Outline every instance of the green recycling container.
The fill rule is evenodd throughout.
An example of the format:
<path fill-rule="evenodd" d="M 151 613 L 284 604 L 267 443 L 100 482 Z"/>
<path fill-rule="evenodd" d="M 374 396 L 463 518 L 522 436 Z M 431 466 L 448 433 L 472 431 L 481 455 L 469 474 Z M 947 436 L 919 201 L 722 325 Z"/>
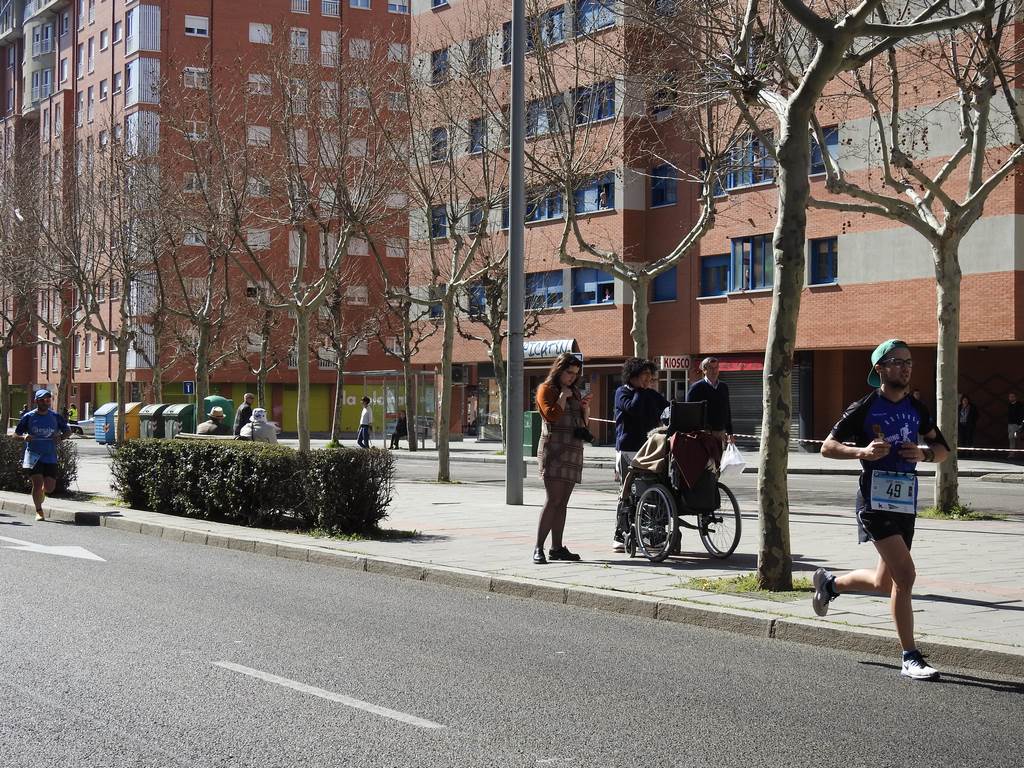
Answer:
<path fill-rule="evenodd" d="M 542 419 L 539 411 L 524 411 L 523 436 L 523 453 L 524 457 L 537 457 L 542 425 Z"/>
<path fill-rule="evenodd" d="M 190 433 L 195 431 L 194 405 L 190 403 L 169 405 L 163 412 L 164 426 L 164 437 L 173 438 L 177 433 L 182 432 Z"/>
<path fill-rule="evenodd" d="M 140 433 L 140 437 L 144 439 L 163 438 L 165 434 L 164 412 L 169 406 L 169 404 L 151 404 L 143 407 L 139 413 Z"/>

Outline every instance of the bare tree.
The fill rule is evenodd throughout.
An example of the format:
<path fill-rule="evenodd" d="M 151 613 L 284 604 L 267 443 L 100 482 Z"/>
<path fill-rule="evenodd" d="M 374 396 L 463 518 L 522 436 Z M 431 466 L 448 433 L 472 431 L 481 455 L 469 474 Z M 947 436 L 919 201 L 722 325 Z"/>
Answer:
<path fill-rule="evenodd" d="M 849 86 L 867 105 L 873 129 L 860 146 L 845 144 L 842 153 L 881 170 L 864 178 L 845 172 L 840 159 L 823 154 L 828 188 L 836 197 L 809 200 L 813 207 L 874 215 L 903 224 L 924 237 L 931 250 L 936 277 L 938 335 L 936 377 L 939 428 L 949 439 L 953 454 L 937 468 L 935 484 L 936 506 L 950 511 L 958 502 L 957 446 L 961 269 L 959 253 L 962 241 L 981 217 L 988 198 L 1024 159 L 1024 147 L 1016 143 L 1024 128 L 1016 96 L 1021 52 L 1011 28 L 1019 14 L 1019 3 L 1001 3 L 998 14 L 953 31 L 946 31 L 906 48 L 890 47 L 881 63 L 852 71 Z M 958 137 L 950 152 L 939 155 L 934 138 L 955 125 Z M 939 92 L 939 98 L 925 105 L 914 104 L 923 92 Z M 820 124 L 814 127 L 824 145 Z"/>
<path fill-rule="evenodd" d="M 841 73 L 857 71 L 904 40 L 965 26 L 993 15 L 995 0 L 959 3 L 948 0 L 920 3 L 883 4 L 882 0 L 863 0 L 859 3 L 811 4 L 796 0 L 778 0 L 775 4 L 749 0 L 731 16 L 730 9 L 710 0 L 705 17 L 715 20 L 719 49 L 709 52 L 710 76 L 719 78 L 754 132 L 770 145 L 756 110 L 767 108 L 779 124 L 774 151 L 778 168 L 779 211 L 774 237 L 774 286 L 764 370 L 764 402 L 758 488 L 761 524 L 758 559 L 758 582 L 770 589 L 790 589 L 792 581 L 787 477 L 789 433 L 791 421 L 791 375 L 801 294 L 804 287 L 806 212 L 809 201 L 810 138 L 816 109 L 826 87 Z"/>
<path fill-rule="evenodd" d="M 441 324 L 440 394 L 436 424 L 439 483 L 451 480 L 449 439 L 452 401 L 452 364 L 459 297 L 487 271 L 480 255 L 486 237 L 499 235 L 491 222 L 508 198 L 507 138 L 502 140 L 503 124 L 492 117 L 504 113 L 503 96 L 492 67 L 495 52 L 490 42 L 501 33 L 476 6 L 470 19 L 465 8 L 450 26 L 441 26 L 435 37 L 418 41 L 419 50 L 437 49 L 438 55 L 419 54 L 411 65 L 397 70 L 390 86 L 391 100 L 402 99 L 409 115 L 407 122 L 377 123 L 396 155 L 407 159 L 405 185 L 410 203 L 410 290 L 406 292 L 389 280 L 386 294 L 393 299 L 431 308 L 430 312 Z M 388 113 L 383 105 L 373 113 L 378 120 Z"/>
<path fill-rule="evenodd" d="M 36 292 L 34 263 L 25 256 L 36 246 L 20 212 L 22 187 L 15 182 L 16 170 L 13 151 L 10 157 L 0 152 L 0 424 L 6 429 L 11 415 L 9 354 L 35 337 L 30 328 L 34 318 L 33 298 Z"/>

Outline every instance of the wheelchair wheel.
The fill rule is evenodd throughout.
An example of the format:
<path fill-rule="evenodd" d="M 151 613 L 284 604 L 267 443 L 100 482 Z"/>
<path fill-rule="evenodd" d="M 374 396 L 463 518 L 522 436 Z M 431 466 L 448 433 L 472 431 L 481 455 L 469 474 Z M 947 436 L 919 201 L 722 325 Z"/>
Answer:
<path fill-rule="evenodd" d="M 653 562 L 662 562 L 669 554 L 677 526 L 677 506 L 671 490 L 664 485 L 656 484 L 649 487 L 643 492 L 637 501 L 635 519 L 636 543 L 643 555 Z"/>
<path fill-rule="evenodd" d="M 731 555 L 739 543 L 741 532 L 741 517 L 738 503 L 732 491 L 722 483 L 717 483 L 721 493 L 722 503 L 718 510 L 711 512 L 703 512 L 699 514 L 698 520 L 699 534 L 702 542 L 707 550 L 713 557 L 722 559 Z"/>

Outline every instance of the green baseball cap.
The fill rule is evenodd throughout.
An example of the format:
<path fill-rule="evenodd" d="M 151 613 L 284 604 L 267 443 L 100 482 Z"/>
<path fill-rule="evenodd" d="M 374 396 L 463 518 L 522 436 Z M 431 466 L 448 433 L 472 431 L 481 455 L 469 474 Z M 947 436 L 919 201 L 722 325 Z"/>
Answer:
<path fill-rule="evenodd" d="M 881 386 L 881 381 L 877 371 L 873 368 L 893 350 L 899 348 L 910 348 L 905 342 L 899 339 L 891 339 L 881 343 L 876 347 L 871 356 L 871 362 L 872 366 L 867 377 L 867 383 L 871 386 L 877 388 Z"/>

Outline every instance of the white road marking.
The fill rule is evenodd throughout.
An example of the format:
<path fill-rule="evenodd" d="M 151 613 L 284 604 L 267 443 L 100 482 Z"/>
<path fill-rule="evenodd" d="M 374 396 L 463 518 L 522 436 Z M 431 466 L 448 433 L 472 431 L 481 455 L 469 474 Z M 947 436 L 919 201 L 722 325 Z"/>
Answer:
<path fill-rule="evenodd" d="M 0 541 L 10 542 L 16 546 L 7 546 L 2 548 L 12 550 L 54 555 L 105 562 L 104 558 L 98 556 L 86 549 L 76 546 L 49 546 L 21 540 L 0 536 Z"/>
<path fill-rule="evenodd" d="M 405 713 L 382 707 L 350 697 L 305 684 L 255 669 L 225 661 L 211 662 L 216 666 L 265 681 L 328 700 L 412 725 L 417 727 L 431 729 L 442 729 L 446 726 Z"/>

